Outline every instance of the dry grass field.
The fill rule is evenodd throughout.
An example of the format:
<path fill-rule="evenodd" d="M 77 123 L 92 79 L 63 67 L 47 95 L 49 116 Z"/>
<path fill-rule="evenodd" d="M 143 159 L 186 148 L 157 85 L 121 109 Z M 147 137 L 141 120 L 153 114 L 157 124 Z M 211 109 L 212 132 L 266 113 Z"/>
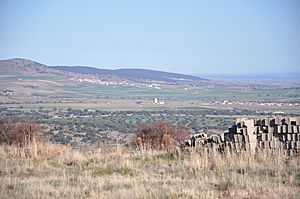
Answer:
<path fill-rule="evenodd" d="M 195 151 L 188 151 L 175 155 L 165 151 L 134 151 L 117 147 L 100 149 L 92 152 L 80 152 L 65 146 L 48 143 L 34 142 L 28 146 L 22 148 L 13 146 L 1 145 L 0 150 L 0 198 L 133 198 L 252 198 L 299 198 L 300 188 L 300 157 L 273 156 L 268 154 L 258 154 L 254 155 L 248 154 L 235 155 L 231 154 L 221 155 L 217 154 L 213 155 L 201 154 Z"/>

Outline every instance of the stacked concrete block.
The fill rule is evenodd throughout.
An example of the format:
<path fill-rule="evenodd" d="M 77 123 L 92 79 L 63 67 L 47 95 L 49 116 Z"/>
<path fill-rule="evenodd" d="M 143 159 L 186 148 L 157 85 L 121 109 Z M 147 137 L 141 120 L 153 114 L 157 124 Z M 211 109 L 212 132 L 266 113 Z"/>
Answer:
<path fill-rule="evenodd" d="M 255 118 L 257 119 L 239 118 L 237 119 L 235 124 L 229 128 L 228 132 L 220 135 L 215 135 L 209 136 L 196 134 L 193 139 L 196 140 L 195 145 L 197 147 L 202 147 L 212 149 L 212 151 L 229 151 L 233 152 L 248 151 L 254 152 L 258 150 L 275 153 L 282 153 L 288 155 L 296 155 L 300 154 L 300 134 L 299 130 L 300 121 L 300 117 L 295 117 L 291 118 L 285 117 L 276 117 L 272 118 Z M 194 143 L 190 141 L 189 143 Z"/>

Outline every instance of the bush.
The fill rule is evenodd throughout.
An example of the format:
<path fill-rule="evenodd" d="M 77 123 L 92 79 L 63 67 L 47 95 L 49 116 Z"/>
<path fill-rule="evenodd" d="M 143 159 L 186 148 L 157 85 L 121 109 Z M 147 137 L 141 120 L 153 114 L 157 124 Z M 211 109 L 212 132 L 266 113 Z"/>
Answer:
<path fill-rule="evenodd" d="M 18 118 L 0 118 L 0 144 L 16 145 L 23 146 L 27 145 L 32 142 L 36 134 L 40 129 L 39 125 L 36 124 L 31 122 L 26 122 Z"/>
<path fill-rule="evenodd" d="M 133 146 L 137 148 L 152 149 L 159 149 L 170 148 L 178 146 L 188 138 L 190 134 L 187 130 L 187 129 L 181 126 L 175 125 L 165 122 L 151 122 L 153 123 L 141 124 L 138 129 L 136 135 L 133 139 L 133 143 L 132 141 Z"/>

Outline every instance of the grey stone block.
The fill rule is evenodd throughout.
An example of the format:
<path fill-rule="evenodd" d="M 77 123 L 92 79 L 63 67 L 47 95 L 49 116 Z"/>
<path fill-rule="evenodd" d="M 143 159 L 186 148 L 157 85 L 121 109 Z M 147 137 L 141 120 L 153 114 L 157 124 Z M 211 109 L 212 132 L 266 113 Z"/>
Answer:
<path fill-rule="evenodd" d="M 283 126 L 278 126 L 278 133 L 283 133 Z"/>
<path fill-rule="evenodd" d="M 239 138 L 238 134 L 235 134 L 234 137 L 234 141 L 235 143 L 239 142 Z"/>
<path fill-rule="evenodd" d="M 268 140 L 271 141 L 273 140 L 273 133 L 268 133 Z"/>
<path fill-rule="evenodd" d="M 268 147 L 269 149 L 269 142 L 267 141 L 263 141 L 261 144 L 261 148 L 267 149 Z"/>
<path fill-rule="evenodd" d="M 292 126 L 291 129 L 292 129 L 292 133 L 297 133 L 297 126 Z"/>
<path fill-rule="evenodd" d="M 284 125 L 282 127 L 282 133 L 287 133 L 287 127 L 288 126 Z"/>
<path fill-rule="evenodd" d="M 262 133 L 261 135 L 262 141 L 267 141 L 268 139 L 268 133 Z"/>
<path fill-rule="evenodd" d="M 293 142 L 289 141 L 287 143 L 287 149 L 292 149 L 293 147 L 292 143 Z"/>
<path fill-rule="evenodd" d="M 249 135 L 245 135 L 244 137 L 245 143 L 249 143 Z"/>
<path fill-rule="evenodd" d="M 288 133 L 292 133 L 292 126 L 291 125 L 287 125 L 287 131 Z"/>
<path fill-rule="evenodd" d="M 274 128 L 276 127 L 269 127 L 269 131 L 268 132 L 272 134 L 274 133 Z"/>
<path fill-rule="evenodd" d="M 243 139 L 243 135 L 238 135 L 239 143 L 243 143 L 244 142 Z"/>
<path fill-rule="evenodd" d="M 225 141 L 225 138 L 223 132 L 220 136 L 220 141 L 223 142 Z"/>
<path fill-rule="evenodd" d="M 278 126 L 276 124 L 273 128 L 273 130 L 274 132 L 272 133 L 278 133 Z"/>
<path fill-rule="evenodd" d="M 295 149 L 300 149 L 300 141 L 296 141 L 295 144 Z"/>

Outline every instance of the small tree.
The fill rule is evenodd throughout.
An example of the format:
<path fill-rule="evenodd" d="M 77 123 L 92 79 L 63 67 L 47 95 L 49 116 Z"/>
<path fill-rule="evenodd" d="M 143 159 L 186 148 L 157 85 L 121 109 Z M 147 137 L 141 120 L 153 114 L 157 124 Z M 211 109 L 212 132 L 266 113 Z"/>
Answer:
<path fill-rule="evenodd" d="M 181 126 L 175 125 L 165 122 L 153 122 L 151 123 L 141 124 L 138 129 L 136 135 L 133 139 L 132 143 L 134 147 L 139 147 L 147 149 L 160 149 L 173 147 L 178 146 L 189 137 L 190 133 L 187 130 L 187 129 Z"/>
<path fill-rule="evenodd" d="M 32 141 L 36 134 L 40 129 L 39 125 L 35 123 L 30 122 L 26 122 L 18 118 L 0 118 L 0 144 L 4 144 L 15 145 L 24 146 L 28 144 Z"/>

